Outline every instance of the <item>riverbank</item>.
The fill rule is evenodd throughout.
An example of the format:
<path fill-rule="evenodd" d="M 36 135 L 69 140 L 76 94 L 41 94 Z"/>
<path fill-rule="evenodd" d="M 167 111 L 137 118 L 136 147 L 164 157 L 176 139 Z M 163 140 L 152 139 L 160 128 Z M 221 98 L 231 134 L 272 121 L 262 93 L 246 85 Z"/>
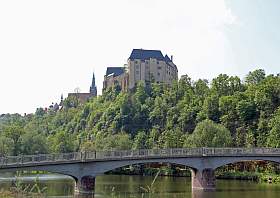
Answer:
<path fill-rule="evenodd" d="M 267 173 L 251 172 L 243 171 L 245 172 L 235 171 L 232 171 L 228 172 L 220 172 L 216 173 L 216 178 L 218 179 L 222 179 L 241 180 L 249 180 L 258 182 L 263 183 L 269 183 L 280 184 L 280 176 L 279 174 L 271 173 Z"/>
<path fill-rule="evenodd" d="M 36 198 L 47 197 L 44 195 L 39 193 L 35 193 L 23 192 L 24 191 L 19 192 L 15 192 L 12 190 L 6 190 L 0 189 L 0 197 L 3 198 L 22 198 L 27 197 L 32 198 Z"/>
<path fill-rule="evenodd" d="M 14 177 L 14 181 L 11 182 L 11 185 L 9 189 L 6 189 L 0 188 L 0 197 L 6 198 L 15 197 L 21 198 L 25 197 L 29 197 L 33 198 L 38 197 L 45 197 L 45 193 L 47 189 L 47 187 L 44 187 L 40 185 L 39 177 L 37 175 L 36 178 L 31 182 L 33 183 L 24 183 L 23 179 L 22 178 L 24 175 L 29 173 L 25 171 L 23 172 L 16 172 L 15 176 Z M 31 175 L 35 175 L 36 172 L 37 172 L 38 173 L 42 171 L 32 171 L 28 174 Z"/>
<path fill-rule="evenodd" d="M 12 198 L 16 197 L 16 195 L 9 191 L 8 191 L 1 189 L 0 190 L 0 194 L 1 198 Z"/>

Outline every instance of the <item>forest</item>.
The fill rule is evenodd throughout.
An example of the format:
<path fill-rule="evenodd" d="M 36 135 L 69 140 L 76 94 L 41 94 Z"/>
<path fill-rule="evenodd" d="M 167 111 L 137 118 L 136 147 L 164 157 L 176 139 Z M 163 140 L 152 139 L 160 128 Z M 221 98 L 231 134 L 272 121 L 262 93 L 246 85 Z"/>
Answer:
<path fill-rule="evenodd" d="M 74 97 L 63 100 L 62 108 L 58 110 L 38 108 L 35 113 L 23 116 L 19 114 L 4 114 L 0 116 L 0 156 L 45 153 L 54 153 L 78 151 L 139 149 L 154 148 L 208 147 L 280 147 L 280 75 L 266 75 L 265 70 L 259 69 L 247 74 L 245 78 L 241 79 L 237 76 L 229 76 L 223 73 L 210 81 L 205 79 L 193 80 L 187 75 L 183 75 L 178 82 L 174 82 L 171 86 L 152 82 L 146 85 L 141 81 L 135 89 L 128 92 L 121 92 L 119 84 L 108 90 L 100 96 L 91 99 L 83 105 Z"/>

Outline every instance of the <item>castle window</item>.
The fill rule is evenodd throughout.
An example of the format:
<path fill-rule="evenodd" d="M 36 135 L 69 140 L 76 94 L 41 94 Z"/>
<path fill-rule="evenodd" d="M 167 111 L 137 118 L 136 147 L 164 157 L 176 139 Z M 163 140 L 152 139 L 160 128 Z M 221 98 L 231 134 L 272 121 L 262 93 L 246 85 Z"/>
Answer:
<path fill-rule="evenodd" d="M 139 69 L 139 65 L 136 65 L 136 69 Z"/>
<path fill-rule="evenodd" d="M 139 63 L 137 62 L 139 61 L 135 60 L 135 64 Z"/>
<path fill-rule="evenodd" d="M 158 70 L 161 70 L 161 68 L 162 67 L 158 66 Z"/>
<path fill-rule="evenodd" d="M 136 71 L 136 74 L 139 75 L 139 71 Z"/>
<path fill-rule="evenodd" d="M 157 64 L 159 64 L 159 61 L 157 61 Z"/>
<path fill-rule="evenodd" d="M 160 76 L 160 73 L 158 73 L 158 76 Z"/>

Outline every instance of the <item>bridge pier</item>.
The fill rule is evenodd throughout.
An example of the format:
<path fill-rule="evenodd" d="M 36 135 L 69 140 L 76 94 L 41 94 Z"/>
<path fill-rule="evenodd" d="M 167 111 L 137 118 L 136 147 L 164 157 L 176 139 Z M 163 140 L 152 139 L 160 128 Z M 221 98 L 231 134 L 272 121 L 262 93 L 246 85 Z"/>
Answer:
<path fill-rule="evenodd" d="M 216 186 L 215 171 L 216 170 L 210 169 L 204 169 L 202 170 L 192 169 L 192 189 L 195 190 L 199 189 L 204 190 L 215 190 Z"/>
<path fill-rule="evenodd" d="M 75 190 L 75 194 L 94 194 L 95 186 L 95 177 L 93 176 L 84 176 L 78 179 L 74 179 L 76 180 Z"/>

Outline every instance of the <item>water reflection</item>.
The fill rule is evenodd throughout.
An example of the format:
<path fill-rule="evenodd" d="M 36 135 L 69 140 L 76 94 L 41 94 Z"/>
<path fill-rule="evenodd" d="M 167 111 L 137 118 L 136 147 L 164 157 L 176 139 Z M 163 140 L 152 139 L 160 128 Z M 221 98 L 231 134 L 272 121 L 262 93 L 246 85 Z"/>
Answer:
<path fill-rule="evenodd" d="M 157 193 L 152 195 L 146 194 L 143 195 L 143 188 L 147 188 L 153 181 L 154 177 L 132 176 L 117 176 L 111 175 L 99 176 L 96 178 L 95 195 L 78 195 L 74 196 L 74 189 L 75 183 L 73 179 L 58 176 L 46 175 L 39 175 L 39 183 L 41 188 L 47 187 L 47 197 L 64 198 L 87 198 L 160 198 L 235 198 L 262 198 L 266 197 L 273 198 L 279 198 L 280 190 L 280 185 L 258 184 L 258 183 L 239 181 L 232 181 L 218 180 L 217 186 L 218 186 L 217 190 L 213 192 L 206 192 L 198 190 L 192 192 L 191 187 L 191 182 L 190 178 L 159 177 L 155 183 L 154 186 Z M 0 177 L 0 190 L 9 190 L 13 185 L 14 178 L 15 177 L 1 174 Z M 22 177 L 23 185 L 34 185 L 33 181 L 34 175 Z"/>
<path fill-rule="evenodd" d="M 74 198 L 95 198 L 95 195 L 75 195 Z"/>
<path fill-rule="evenodd" d="M 192 193 L 192 198 L 216 198 L 215 193 L 215 191 L 209 191 L 197 190 L 193 190 Z"/>
<path fill-rule="evenodd" d="M 207 192 L 201 190 L 197 190 L 192 192 L 192 198 L 216 198 L 216 196 L 215 192 Z M 75 195 L 74 198 L 99 198 L 104 196 L 99 195 L 95 196 L 96 195 L 86 195 L 83 194 L 79 195 Z M 185 194 L 183 195 L 178 194 L 176 195 L 169 195 L 173 198 L 185 198 L 190 197 Z M 158 195 L 147 195 L 141 194 L 143 195 L 139 195 L 139 197 L 151 197 L 158 198 Z M 134 198 L 137 196 L 135 195 L 123 195 L 118 197 L 127 198 Z M 170 196 L 164 195 L 162 196 L 167 197 L 169 197 Z"/>

